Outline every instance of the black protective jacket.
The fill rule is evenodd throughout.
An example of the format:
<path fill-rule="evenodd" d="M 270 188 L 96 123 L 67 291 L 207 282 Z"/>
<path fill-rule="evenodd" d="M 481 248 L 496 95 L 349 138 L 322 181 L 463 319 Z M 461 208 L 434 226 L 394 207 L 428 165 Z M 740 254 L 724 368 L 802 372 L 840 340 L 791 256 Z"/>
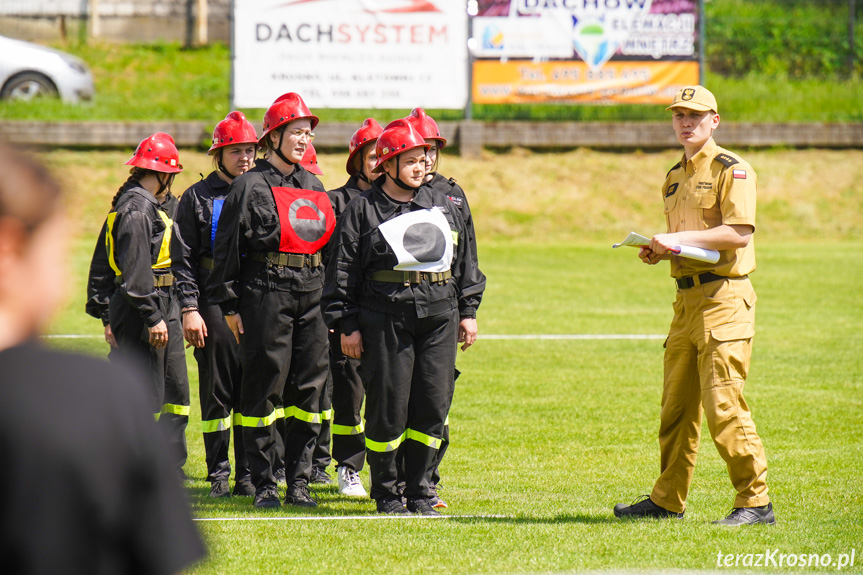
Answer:
<path fill-rule="evenodd" d="M 236 312 L 241 282 L 281 291 L 312 292 L 323 286 L 323 266 L 295 268 L 284 266 L 269 266 L 250 257 L 255 254 L 278 252 L 280 247 L 281 227 L 279 215 L 272 187 L 289 187 L 325 193 L 325 189 L 316 176 L 296 164 L 291 175 L 284 175 L 266 160 L 258 159 L 254 167 L 233 180 L 222 210 L 214 245 L 214 267 L 207 289 L 208 301 L 219 305 L 226 314 Z"/>
<path fill-rule="evenodd" d="M 333 208 L 336 219 L 338 220 L 345 210 L 350 201 L 362 193 L 358 186 L 359 179 L 355 176 L 351 176 L 347 182 L 342 187 L 331 190 L 327 192 Z"/>
<path fill-rule="evenodd" d="M 201 290 L 205 289 L 210 270 L 201 266 L 204 259 L 212 260 L 215 234 L 220 218 L 213 219 L 214 212 L 218 215 L 223 207 L 230 185 L 219 176 L 217 171 L 213 171 L 205 178 L 189 187 L 180 198 L 175 219 L 175 233 L 172 239 L 171 248 L 172 271 L 175 277 L 178 299 L 181 307 L 198 307 Z"/>
<path fill-rule="evenodd" d="M 172 221 L 178 208 L 178 199 L 169 192 L 161 206 L 152 194 L 133 181 L 124 185 L 124 193 L 110 213 L 117 213 L 112 228 L 115 261 L 124 274 L 119 278 L 109 262 L 107 235 L 108 231 L 108 219 L 103 223 L 92 256 L 88 277 L 86 311 L 91 316 L 102 320 L 104 326 L 109 324 L 109 305 L 112 296 L 119 287 L 132 306 L 137 308 L 148 327 L 156 325 L 162 318 L 155 300 L 155 289 L 153 282 L 153 273 L 166 273 L 170 270 L 152 270 L 158 257 L 165 231 L 164 221 L 157 211 L 165 212 Z M 134 259 L 141 256 L 145 259 L 141 262 L 151 262 L 145 274 L 145 267 Z M 144 254 L 143 249 L 149 244 L 149 253 Z M 124 227 L 118 236 L 118 223 Z M 147 274 L 149 278 L 149 292 L 147 292 Z M 122 238 L 123 246 L 118 243 L 118 237 Z M 131 243 L 137 241 L 139 245 L 132 247 Z"/>
<path fill-rule="evenodd" d="M 380 186 L 384 180 L 379 177 L 370 189 L 362 193 L 350 203 L 339 219 L 330 247 L 331 254 L 327 267 L 327 278 L 321 303 L 327 325 L 348 335 L 358 329 L 358 313 L 360 307 L 390 313 L 410 312 L 421 318 L 458 307 L 460 318 L 475 317 L 485 286 L 485 277 L 478 268 L 465 224 L 458 209 L 444 194 L 427 185 L 420 186 L 411 202 L 398 202 L 389 197 Z M 398 259 L 378 228 L 384 222 L 409 212 L 434 208 L 441 209 L 452 231 L 457 232 L 458 241 L 454 246 L 451 268 L 452 278 L 442 284 L 425 281 L 407 286 L 401 283 L 373 281 L 367 278 L 371 273 L 380 270 L 393 270 L 398 263 Z"/>
<path fill-rule="evenodd" d="M 471 245 L 474 249 L 473 258 L 478 261 L 476 250 L 477 246 L 473 220 L 469 204 L 467 198 L 463 189 L 459 186 L 454 178 L 447 178 L 436 172 L 432 179 L 426 184 L 444 193 L 459 209 L 466 226 L 467 233 L 471 241 Z"/>

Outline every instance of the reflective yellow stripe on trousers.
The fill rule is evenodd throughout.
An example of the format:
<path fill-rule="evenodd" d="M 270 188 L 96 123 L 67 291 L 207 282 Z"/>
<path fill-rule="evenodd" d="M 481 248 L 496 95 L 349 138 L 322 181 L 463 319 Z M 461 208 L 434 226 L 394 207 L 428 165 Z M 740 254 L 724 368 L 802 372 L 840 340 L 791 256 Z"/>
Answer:
<path fill-rule="evenodd" d="M 332 409 L 319 413 L 308 412 L 294 406 L 284 408 L 280 408 L 276 410 L 279 413 L 281 418 L 287 419 L 292 417 L 308 423 L 321 423 L 326 420 L 331 420 L 333 416 L 333 411 Z"/>
<path fill-rule="evenodd" d="M 255 417 L 245 416 L 241 414 L 235 414 L 234 419 L 235 425 L 240 425 L 244 427 L 257 428 L 266 427 L 275 423 L 277 419 L 277 410 L 274 410 L 272 413 L 264 417 Z"/>
<path fill-rule="evenodd" d="M 346 436 L 359 435 L 364 433 L 364 425 L 362 422 L 356 426 L 347 426 L 343 425 L 333 424 L 331 428 L 334 435 L 342 435 Z"/>
<path fill-rule="evenodd" d="M 189 417 L 190 413 L 190 406 L 186 406 L 173 404 L 164 404 L 162 407 L 160 412 L 154 414 L 154 418 L 157 422 L 160 419 L 161 415 L 170 414 Z"/>
<path fill-rule="evenodd" d="M 366 438 L 366 447 L 372 451 L 384 453 L 394 451 L 406 440 L 409 439 L 416 441 L 434 449 L 439 449 L 442 443 L 442 440 L 412 429 L 407 429 L 400 437 L 388 442 L 379 442 Z"/>
<path fill-rule="evenodd" d="M 189 417 L 190 413 L 190 406 L 186 405 L 168 404 L 164 404 L 161 410 L 161 414 L 170 414 Z"/>
<path fill-rule="evenodd" d="M 229 415 L 228 417 L 220 419 L 206 420 L 202 420 L 202 429 L 203 433 L 211 433 L 215 432 L 226 431 L 230 429 L 232 424 L 232 416 Z"/>

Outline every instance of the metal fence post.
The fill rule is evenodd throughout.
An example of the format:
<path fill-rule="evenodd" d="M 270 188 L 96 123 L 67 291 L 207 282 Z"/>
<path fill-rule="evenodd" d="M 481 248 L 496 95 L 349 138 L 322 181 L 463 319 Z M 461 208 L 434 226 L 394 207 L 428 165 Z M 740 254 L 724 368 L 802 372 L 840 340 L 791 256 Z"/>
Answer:
<path fill-rule="evenodd" d="M 849 46 L 848 53 L 848 73 L 849 77 L 853 76 L 855 68 L 855 55 L 856 50 L 854 34 L 856 11 L 856 0 L 849 0 L 849 12 L 848 35 L 848 42 Z"/>
<path fill-rule="evenodd" d="M 706 23 L 705 5 L 703 0 L 699 0 L 699 56 L 699 84 L 703 86 L 705 82 L 705 57 Z"/>

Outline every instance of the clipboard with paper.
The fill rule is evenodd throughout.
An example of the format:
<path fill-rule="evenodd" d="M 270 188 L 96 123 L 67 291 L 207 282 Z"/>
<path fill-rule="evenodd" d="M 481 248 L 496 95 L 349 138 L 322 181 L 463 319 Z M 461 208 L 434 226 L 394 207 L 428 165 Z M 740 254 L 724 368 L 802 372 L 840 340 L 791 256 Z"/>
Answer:
<path fill-rule="evenodd" d="M 691 246 L 680 245 L 669 251 L 676 255 L 708 263 L 716 263 L 719 259 L 720 253 L 716 250 L 707 249 Z M 623 241 L 612 246 L 614 249 L 622 246 L 641 247 L 650 245 L 650 239 L 635 232 L 631 232 Z"/>

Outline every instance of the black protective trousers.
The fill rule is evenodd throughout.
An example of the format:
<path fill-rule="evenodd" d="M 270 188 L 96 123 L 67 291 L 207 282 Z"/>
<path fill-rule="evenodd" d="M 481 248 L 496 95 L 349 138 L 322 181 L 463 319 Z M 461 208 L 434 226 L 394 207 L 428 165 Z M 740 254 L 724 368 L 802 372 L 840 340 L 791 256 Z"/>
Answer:
<path fill-rule="evenodd" d="M 365 391 L 359 372 L 360 360 L 344 356 L 341 347 L 341 332 L 337 331 L 329 332 L 330 344 L 329 362 L 332 385 L 332 398 L 331 403 L 333 411 L 332 430 L 332 455 L 338 466 L 344 466 L 359 472 L 365 464 L 365 436 L 361 412 Z"/>
<path fill-rule="evenodd" d="M 203 297 L 199 297 L 198 310 L 208 330 L 204 348 L 195 348 L 194 355 L 198 365 L 201 412 L 208 482 L 228 481 L 231 470 L 229 451 L 233 426 L 234 443 L 235 481 L 248 480 L 249 472 L 242 435 L 242 427 L 237 425 L 239 418 L 231 418 L 231 412 L 240 413 L 239 406 L 242 375 L 239 356 L 239 346 L 226 323 L 220 306 L 207 303 Z"/>
<path fill-rule="evenodd" d="M 321 429 L 317 439 L 313 455 L 313 467 L 319 468 L 323 470 L 329 466 L 332 460 L 331 450 L 332 440 L 332 411 L 333 389 L 333 380 L 332 375 L 329 370 L 324 389 L 321 394 L 320 412 L 324 415 L 321 424 Z"/>
<path fill-rule="evenodd" d="M 310 477 L 314 447 L 321 428 L 320 403 L 326 380 L 328 347 L 327 331 L 320 312 L 320 289 L 308 292 L 271 290 L 257 285 L 243 284 L 238 309 L 244 328 L 240 349 L 242 376 L 240 409 L 243 422 L 243 438 L 252 481 L 257 489 L 277 485 L 274 473 L 281 463 L 277 440 L 276 407 L 283 404 L 285 410 L 284 461 L 288 485 L 307 485 Z"/>
<path fill-rule="evenodd" d="M 361 308 L 358 317 L 363 346 L 360 371 L 366 386 L 366 446 L 371 478 L 371 498 L 377 500 L 398 497 L 397 485 L 399 478 L 396 456 L 398 451 L 403 459 L 405 488 L 404 496 L 410 499 L 426 498 L 430 496 L 431 477 L 444 431 L 444 424 L 451 404 L 454 386 L 454 371 L 459 317 L 457 309 L 418 319 L 412 306 L 410 312 L 391 314 Z"/>
<path fill-rule="evenodd" d="M 178 469 L 182 469 L 187 459 L 187 449 L 185 435 L 190 409 L 189 387 L 183 335 L 178 305 L 172 295 L 169 287 L 157 288 L 159 295 L 158 304 L 168 328 L 168 345 L 164 348 L 156 349 L 149 345 L 149 332 L 138 311 L 118 292 L 111 297 L 109 308 L 110 326 L 119 347 L 116 353 L 109 354 L 110 358 L 118 357 L 136 364 L 150 375 L 153 386 L 153 414 L 159 414 L 159 425 L 163 428 L 171 449 L 171 457 Z"/>

